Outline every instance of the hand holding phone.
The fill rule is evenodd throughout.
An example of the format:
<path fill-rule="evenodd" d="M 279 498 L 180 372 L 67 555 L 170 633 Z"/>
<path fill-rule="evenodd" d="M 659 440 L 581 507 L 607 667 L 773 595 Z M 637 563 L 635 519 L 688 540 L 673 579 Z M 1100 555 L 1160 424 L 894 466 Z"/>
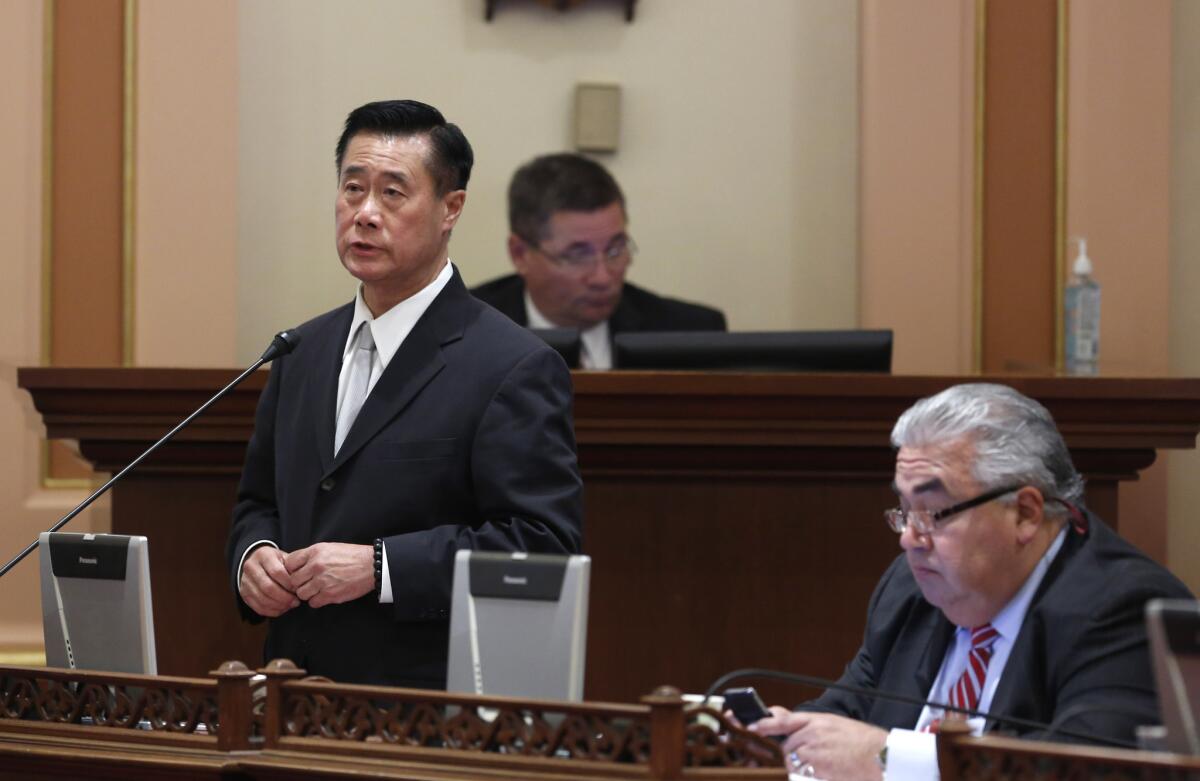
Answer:
<path fill-rule="evenodd" d="M 742 725 L 746 727 L 763 718 L 769 717 L 771 714 L 761 699 L 754 687 L 728 689 L 724 693 L 725 706 L 729 709 Z"/>

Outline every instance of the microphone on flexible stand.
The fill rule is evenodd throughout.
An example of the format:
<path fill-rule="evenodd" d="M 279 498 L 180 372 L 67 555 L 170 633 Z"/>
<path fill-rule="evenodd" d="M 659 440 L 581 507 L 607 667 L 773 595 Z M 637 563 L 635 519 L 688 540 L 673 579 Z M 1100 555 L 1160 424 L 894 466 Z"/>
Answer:
<path fill-rule="evenodd" d="M 870 698 L 941 709 L 1025 728 L 1044 731 L 1053 735 L 1057 735 L 1124 748 L 1135 749 L 1140 748 L 1132 742 L 1062 729 L 1061 724 L 1099 708 L 1068 708 L 1060 719 L 1053 723 L 1049 723 L 963 708 L 948 704 L 880 690 L 863 688 L 806 675 L 760 668 L 743 668 L 726 673 L 714 681 L 705 693 L 705 703 L 716 692 L 735 680 L 754 677 L 774 679 L 824 689 L 836 690 Z"/>
<path fill-rule="evenodd" d="M 227 394 L 263 365 L 293 351 L 300 342 L 300 334 L 294 329 L 279 332 L 261 356 L 237 377 L 131 462 L 52 526 L 48 531 L 52 533 L 57 531 L 75 517 L 106 492 L 126 474 L 192 422 L 196 418 Z M 0 578 L 40 545 L 39 541 L 36 539 L 0 569 Z"/>

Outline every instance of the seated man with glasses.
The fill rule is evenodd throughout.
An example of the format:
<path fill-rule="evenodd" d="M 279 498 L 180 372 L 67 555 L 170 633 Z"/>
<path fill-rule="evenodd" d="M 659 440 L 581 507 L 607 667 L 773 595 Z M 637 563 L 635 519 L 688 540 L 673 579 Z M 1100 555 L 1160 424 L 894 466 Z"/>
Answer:
<path fill-rule="evenodd" d="M 917 402 L 896 422 L 891 439 L 897 449 L 894 484 L 900 506 L 884 513 L 904 552 L 885 572 L 870 601 L 863 644 L 841 678 L 841 684 L 1051 725 L 1046 729 L 969 717 L 969 726 L 1043 739 L 1078 740 L 1085 736 L 1133 743 L 1136 726 L 1160 722 L 1142 611 L 1151 598 L 1192 598 L 1184 585 L 1083 508 L 1083 482 L 1049 413 L 1041 404 L 1003 385 L 959 385 Z M 890 778 L 936 778 L 935 731 L 955 711 L 833 691 L 790 711 L 778 707 L 752 728 L 764 734 L 787 736 L 783 747 L 795 770 L 825 779 L 878 778 L 885 764 Z"/>
<path fill-rule="evenodd" d="M 583 156 L 565 153 L 541 156 L 519 168 L 511 181 L 508 194 L 510 233 L 507 249 L 517 273 L 487 282 L 470 292 L 520 324 L 533 328 L 572 328 L 581 330 L 583 368 L 607 369 L 612 367 L 611 337 L 619 332 L 639 331 L 726 330 L 725 316 L 716 309 L 663 297 L 625 282 L 625 274 L 638 249 L 628 232 L 625 199 L 616 181 L 602 166 Z"/>

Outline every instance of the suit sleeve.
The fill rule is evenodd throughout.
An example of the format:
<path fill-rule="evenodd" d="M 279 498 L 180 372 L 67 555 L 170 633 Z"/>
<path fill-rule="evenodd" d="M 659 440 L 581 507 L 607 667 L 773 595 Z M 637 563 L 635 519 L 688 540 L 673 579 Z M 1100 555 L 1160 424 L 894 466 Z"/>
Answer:
<path fill-rule="evenodd" d="M 1139 576 L 1132 573 L 1116 574 L 1114 581 L 1123 584 L 1104 594 L 1079 595 L 1081 600 L 1098 600 L 1097 608 L 1083 618 L 1080 630 L 1070 641 L 1070 647 L 1062 650 L 1057 664 L 1048 670 L 1047 696 L 1052 697 L 1052 730 L 1026 733 L 1022 737 L 1072 742 L 1079 739 L 1056 733 L 1059 729 L 1133 742 L 1137 725 L 1160 723 L 1144 615 L 1145 602 L 1155 597 L 1192 598 L 1184 587 L 1164 572 L 1145 572 Z"/>
<path fill-rule="evenodd" d="M 226 555 L 232 589 L 239 610 L 245 619 L 254 622 L 263 620 L 240 598 L 237 580 L 239 566 L 247 548 L 257 541 L 269 541 L 278 545 L 280 539 L 278 510 L 275 493 L 275 462 L 274 451 L 275 419 L 284 360 L 278 357 L 273 365 L 257 406 L 254 432 L 249 442 L 244 466 L 238 490 L 232 525 L 227 544 Z"/>
<path fill-rule="evenodd" d="M 882 650 L 876 640 L 881 633 L 880 618 L 891 612 L 883 603 L 897 566 L 906 566 L 901 558 L 897 558 L 888 569 L 877 585 L 869 602 L 863 643 L 837 682 L 842 685 L 871 690 L 877 686 L 879 675 L 878 665 L 884 661 L 875 658 Z M 865 697 L 848 692 L 829 689 L 819 697 L 795 707 L 796 711 L 816 711 L 827 712 L 865 721 L 870 708 L 870 701 Z"/>
<path fill-rule="evenodd" d="M 569 371 L 559 355 L 548 348 L 537 349 L 524 357 L 510 371 L 487 404 L 470 448 L 471 480 L 481 521 L 476 524 L 447 524 L 385 538 L 395 615 L 399 621 L 431 617 L 431 606 L 435 611 L 449 607 L 454 555 L 460 549 L 571 554 L 580 551 L 582 538 L 582 483 L 578 469 L 572 418 L 572 391 Z"/>

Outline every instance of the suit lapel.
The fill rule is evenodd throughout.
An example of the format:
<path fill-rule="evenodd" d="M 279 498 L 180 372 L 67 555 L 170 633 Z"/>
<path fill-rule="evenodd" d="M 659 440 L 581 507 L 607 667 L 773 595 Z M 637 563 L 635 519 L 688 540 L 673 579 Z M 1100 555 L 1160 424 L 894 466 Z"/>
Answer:
<path fill-rule="evenodd" d="M 907 642 L 902 640 L 892 651 L 888 666 L 896 670 L 912 670 L 911 681 L 890 679 L 880 682 L 882 689 L 912 696 L 922 699 L 928 699 L 932 685 L 941 666 L 955 629 L 938 609 L 930 607 L 927 614 L 904 632 Z M 872 713 L 872 722 L 910 730 L 916 724 L 922 709 L 920 705 L 890 702 L 880 699 Z"/>
<path fill-rule="evenodd" d="M 445 364 L 441 351 L 443 345 L 461 338 L 472 300 L 455 268 L 452 278 L 412 329 L 369 394 L 337 454 L 323 471 L 326 477 L 348 460 L 384 427 L 405 409 L 423 388 L 441 371 Z M 331 422 L 329 430 L 329 449 L 332 454 L 333 427 Z"/>
<path fill-rule="evenodd" d="M 929 635 L 929 641 L 915 671 L 914 678 L 915 683 L 923 698 L 927 698 L 955 632 L 955 626 L 945 619 L 940 610 L 935 610 L 933 618 L 935 625 Z"/>
<path fill-rule="evenodd" d="M 1091 532 L 1079 533 L 1069 526 L 1062 547 L 1047 569 L 1027 609 L 1009 655 L 989 708 L 990 712 L 1047 721 L 1051 716 L 1044 702 L 1038 702 L 1036 698 L 1049 689 L 1041 683 L 1046 677 L 1045 660 L 1034 652 L 1038 629 L 1035 619 L 1039 604 L 1072 558 L 1084 543 Z M 985 731 L 993 728 L 996 722 L 988 722 Z"/>
<path fill-rule="evenodd" d="M 904 624 L 895 643 L 888 653 L 887 665 L 888 671 L 876 684 L 878 690 L 928 700 L 930 691 L 954 634 L 954 628 L 938 608 L 921 601 L 919 612 Z M 920 715 L 921 705 L 891 701 L 880 696 L 868 710 L 871 723 L 890 728 L 912 729 Z"/>
<path fill-rule="evenodd" d="M 1014 715 L 1018 712 L 1028 716 L 1028 707 L 1020 707 L 1019 701 L 1024 693 L 1026 699 L 1031 691 L 1040 688 L 1033 683 L 1040 678 L 1030 667 L 1033 657 L 1028 649 L 1031 642 L 1024 623 L 1014 642 L 992 699 L 987 711 L 998 714 Z M 988 721 L 984 729 L 985 733 L 998 726 L 1003 727 L 1003 722 Z"/>
<path fill-rule="evenodd" d="M 345 345 L 354 309 L 352 302 L 335 315 L 329 328 L 324 329 L 320 337 L 323 341 L 314 349 L 315 363 L 309 381 L 314 393 L 316 446 L 323 474 L 328 473 L 332 467 L 334 459 L 333 451 L 335 434 L 335 421 L 338 383 Z"/>

